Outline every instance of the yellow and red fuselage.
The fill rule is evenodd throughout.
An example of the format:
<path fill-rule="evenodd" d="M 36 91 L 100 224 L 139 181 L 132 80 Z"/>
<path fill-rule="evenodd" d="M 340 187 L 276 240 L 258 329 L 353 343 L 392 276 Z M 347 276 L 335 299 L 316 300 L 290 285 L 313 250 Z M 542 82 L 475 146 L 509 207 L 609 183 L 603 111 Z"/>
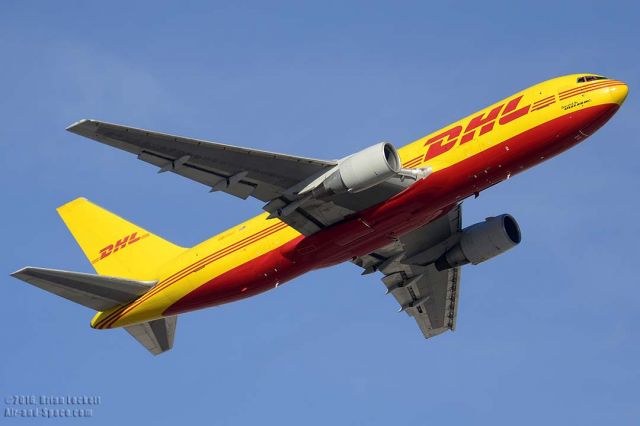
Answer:
<path fill-rule="evenodd" d="M 164 266 L 157 274 L 158 284 L 139 299 L 127 305 L 96 314 L 91 323 L 92 327 L 100 329 L 120 327 L 238 300 L 264 292 L 308 271 L 340 263 L 371 252 L 395 240 L 400 236 L 436 219 L 464 199 L 566 150 L 592 134 L 616 112 L 626 97 L 628 88 L 620 81 L 602 78 L 590 81 L 578 81 L 584 73 L 557 78 L 535 85 L 399 149 L 404 168 L 431 167 L 433 172 L 428 178 L 417 182 L 393 198 L 360 212 L 351 218 L 306 237 L 277 219 L 267 220 L 267 212 L 236 226 L 188 250 Z"/>

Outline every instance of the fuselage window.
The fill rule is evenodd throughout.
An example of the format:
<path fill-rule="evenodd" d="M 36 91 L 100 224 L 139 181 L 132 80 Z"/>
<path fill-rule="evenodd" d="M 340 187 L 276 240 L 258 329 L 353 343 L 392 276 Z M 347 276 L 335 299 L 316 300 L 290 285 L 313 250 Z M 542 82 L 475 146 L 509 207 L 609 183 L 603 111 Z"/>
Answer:
<path fill-rule="evenodd" d="M 603 80 L 608 78 L 601 76 L 582 76 L 577 79 L 577 83 L 581 83 L 593 81 L 598 80 Z"/>

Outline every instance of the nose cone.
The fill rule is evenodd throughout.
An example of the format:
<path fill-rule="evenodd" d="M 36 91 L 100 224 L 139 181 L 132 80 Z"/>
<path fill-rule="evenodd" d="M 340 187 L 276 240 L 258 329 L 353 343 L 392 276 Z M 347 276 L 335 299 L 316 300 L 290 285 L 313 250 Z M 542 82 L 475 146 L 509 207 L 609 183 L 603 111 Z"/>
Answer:
<path fill-rule="evenodd" d="M 615 103 L 619 105 L 622 105 L 626 98 L 628 93 L 628 86 L 625 84 L 619 84 L 621 85 L 616 85 L 609 88 L 609 93 Z"/>

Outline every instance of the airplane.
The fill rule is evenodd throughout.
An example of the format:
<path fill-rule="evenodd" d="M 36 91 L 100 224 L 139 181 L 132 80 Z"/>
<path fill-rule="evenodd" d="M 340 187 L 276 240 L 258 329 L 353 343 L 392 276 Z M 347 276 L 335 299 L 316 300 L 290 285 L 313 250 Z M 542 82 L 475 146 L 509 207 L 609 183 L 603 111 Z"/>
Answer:
<path fill-rule="evenodd" d="M 309 271 L 350 261 L 362 269 L 362 274 L 380 273 L 387 292 L 397 300 L 400 311 L 414 318 L 426 339 L 455 328 L 462 265 L 482 263 L 520 244 L 520 226 L 510 214 L 501 214 L 462 228 L 462 201 L 578 144 L 606 123 L 618 110 L 629 92 L 626 83 L 595 74 L 571 74 L 539 83 L 398 149 L 383 141 L 339 160 L 306 158 L 210 142 L 87 119 L 72 124 L 66 130 L 136 155 L 139 160 L 206 185 L 212 192 L 222 192 L 243 199 L 253 197 L 264 202 L 263 213 L 188 249 L 174 244 L 80 197 L 56 209 L 97 274 L 31 267 L 18 270 L 12 276 L 57 295 L 97 311 L 90 324 L 93 329 L 124 328 L 154 356 L 172 349 L 178 314 L 241 300 L 277 287 Z"/>

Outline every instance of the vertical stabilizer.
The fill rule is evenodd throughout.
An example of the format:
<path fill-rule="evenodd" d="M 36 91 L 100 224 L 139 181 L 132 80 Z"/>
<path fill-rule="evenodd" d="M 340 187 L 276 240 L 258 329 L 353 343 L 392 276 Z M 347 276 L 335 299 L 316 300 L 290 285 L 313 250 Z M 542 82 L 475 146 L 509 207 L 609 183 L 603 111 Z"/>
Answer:
<path fill-rule="evenodd" d="M 142 228 L 92 203 L 84 198 L 78 198 L 58 208 L 58 212 L 75 239 L 94 268 L 99 274 L 139 280 L 156 280 L 159 267 L 187 250 L 157 236 Z"/>

